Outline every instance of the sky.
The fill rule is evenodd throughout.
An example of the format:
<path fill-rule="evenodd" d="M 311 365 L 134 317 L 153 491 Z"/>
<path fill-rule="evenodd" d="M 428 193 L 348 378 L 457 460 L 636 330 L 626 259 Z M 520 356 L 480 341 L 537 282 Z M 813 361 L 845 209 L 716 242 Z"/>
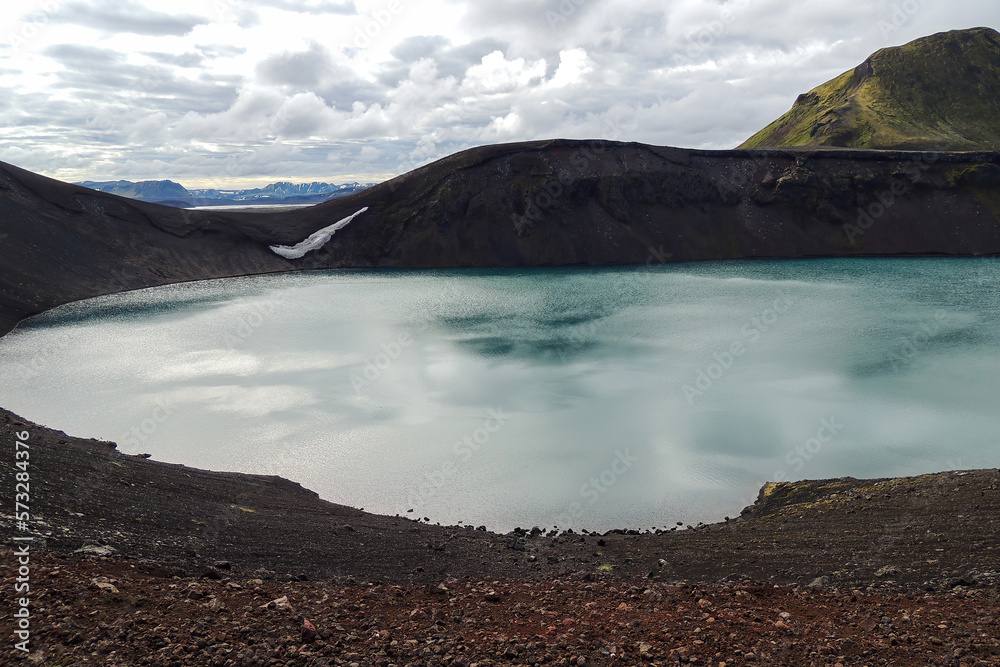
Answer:
<path fill-rule="evenodd" d="M 24 0 L 0 19 L 0 160 L 65 181 L 170 179 L 191 187 L 252 187 L 276 181 L 376 182 L 476 145 L 550 138 L 611 139 L 695 148 L 732 148 L 788 110 L 797 96 L 855 66 L 876 50 L 940 31 L 981 26 L 1000 28 L 1000 1 L 976 0 L 506 0 Z"/>

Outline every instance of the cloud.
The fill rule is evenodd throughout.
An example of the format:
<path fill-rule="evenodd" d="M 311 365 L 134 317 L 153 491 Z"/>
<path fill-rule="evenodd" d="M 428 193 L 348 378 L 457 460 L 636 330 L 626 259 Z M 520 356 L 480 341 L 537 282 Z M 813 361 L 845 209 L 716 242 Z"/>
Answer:
<path fill-rule="evenodd" d="M 174 54 L 159 52 L 142 52 L 142 54 L 160 63 L 185 68 L 196 68 L 203 64 L 205 57 L 202 53 L 189 52 L 179 54 Z"/>
<path fill-rule="evenodd" d="M 447 37 L 440 35 L 416 35 L 404 39 L 389 52 L 395 59 L 385 64 L 379 80 L 387 86 L 395 85 L 404 80 L 412 65 L 422 60 L 432 60 L 441 76 L 463 79 L 470 67 L 481 64 L 484 57 L 496 51 L 505 52 L 508 48 L 507 42 L 491 37 L 481 38 L 456 46 Z"/>
<path fill-rule="evenodd" d="M 299 87 L 316 86 L 335 66 L 328 50 L 315 42 L 310 42 L 308 49 L 301 52 L 292 52 L 288 51 L 269 57 L 257 64 L 256 71 L 259 79 L 265 84 L 284 85 Z"/>
<path fill-rule="evenodd" d="M 353 0 L 349 0 L 342 2 L 332 2 L 328 0 L 261 0 L 257 4 L 295 13 L 314 14 L 330 14 L 353 15 L 358 13 Z"/>
<path fill-rule="evenodd" d="M 42 54 L 60 63 L 63 68 L 52 75 L 51 89 L 72 91 L 76 102 L 88 104 L 93 116 L 116 109 L 118 105 L 126 105 L 133 111 L 176 113 L 181 110 L 215 111 L 229 103 L 234 97 L 242 81 L 239 77 L 215 76 L 202 73 L 194 78 L 179 73 L 184 69 L 173 65 L 138 65 L 128 62 L 127 54 L 107 48 L 88 45 L 56 44 L 41 50 Z"/>
<path fill-rule="evenodd" d="M 507 60 L 503 52 L 495 51 L 481 59 L 481 64 L 468 68 L 463 84 L 484 94 L 494 94 L 513 91 L 519 88 L 525 88 L 540 81 L 545 76 L 546 64 L 544 60 L 528 63 L 522 58 Z"/>
<path fill-rule="evenodd" d="M 313 92 L 328 104 L 338 108 L 351 108 L 355 102 L 372 103 L 383 101 L 384 95 L 378 87 L 357 77 L 348 66 L 336 61 L 329 49 L 311 40 L 304 51 L 286 51 L 269 56 L 257 64 L 255 72 L 258 82 L 263 85 L 280 86 L 289 93 L 304 92 Z"/>
<path fill-rule="evenodd" d="M 787 110 L 797 95 L 855 66 L 876 49 L 946 29 L 995 24 L 1000 16 L 994 4 L 958 0 L 925 4 L 885 33 L 896 0 L 785 1 L 775 0 L 566 0 L 512 0 L 500 4 L 462 0 L 429 0 L 384 24 L 368 49 L 353 48 L 356 32 L 387 6 L 384 0 L 224 0 L 217 2 L 137 0 L 69 0 L 50 16 L 25 15 L 10 33 L 20 35 L 31 20 L 38 35 L 0 54 L 0 74 L 6 91 L 0 104 L 0 157 L 70 180 L 168 177 L 181 182 L 262 178 L 371 181 L 385 178 L 476 144 L 556 137 L 617 139 L 706 148 L 733 147 Z"/>
<path fill-rule="evenodd" d="M 71 2 L 61 6 L 49 19 L 54 23 L 61 23 L 88 27 L 107 34 L 118 33 L 131 33 L 143 35 L 160 36 L 168 35 L 181 36 L 189 34 L 195 27 L 209 22 L 208 18 L 187 14 L 173 14 L 149 9 L 135 0 L 96 0 L 88 3 L 78 2 Z"/>
<path fill-rule="evenodd" d="M 224 58 L 233 58 L 245 54 L 248 48 L 225 44 L 198 44 L 194 47 L 203 54 L 207 59 Z"/>

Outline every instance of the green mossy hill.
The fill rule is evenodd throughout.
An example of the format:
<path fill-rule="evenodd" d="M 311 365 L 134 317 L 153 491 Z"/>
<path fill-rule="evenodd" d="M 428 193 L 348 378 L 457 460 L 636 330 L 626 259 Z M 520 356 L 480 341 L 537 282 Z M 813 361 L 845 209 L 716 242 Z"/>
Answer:
<path fill-rule="evenodd" d="M 791 110 L 743 143 L 739 148 L 819 146 L 873 149 L 1000 150 L 1000 33 L 990 28 L 974 28 L 934 34 L 897 47 L 881 49 L 856 68 L 798 97 Z"/>

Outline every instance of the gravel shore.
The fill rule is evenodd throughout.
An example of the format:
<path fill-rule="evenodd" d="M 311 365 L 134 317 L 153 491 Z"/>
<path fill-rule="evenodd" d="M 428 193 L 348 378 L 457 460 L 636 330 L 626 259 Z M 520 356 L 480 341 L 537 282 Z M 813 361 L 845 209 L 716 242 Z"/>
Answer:
<path fill-rule="evenodd" d="M 276 477 L 204 471 L 119 453 L 112 443 L 75 438 L 0 410 L 0 439 L 11 446 L 19 433 L 29 433 L 32 520 L 22 532 L 8 513 L 0 521 L 9 535 L 31 536 L 31 654 L 6 649 L 4 661 L 54 665 L 466 665 L 601 664 L 974 665 L 1000 664 L 998 518 L 1000 470 L 960 471 L 886 480 L 843 479 L 768 485 L 742 516 L 721 523 L 673 531 L 548 534 L 524 529 L 503 536 L 469 526 L 435 526 L 401 517 L 379 516 L 325 501 L 296 483 Z M 4 587 L 13 590 L 17 559 L 10 541 L 4 548 Z M 13 456 L 2 465 L 5 488 L 14 490 Z M 3 609 L 4 625 L 13 625 L 14 606 Z"/>

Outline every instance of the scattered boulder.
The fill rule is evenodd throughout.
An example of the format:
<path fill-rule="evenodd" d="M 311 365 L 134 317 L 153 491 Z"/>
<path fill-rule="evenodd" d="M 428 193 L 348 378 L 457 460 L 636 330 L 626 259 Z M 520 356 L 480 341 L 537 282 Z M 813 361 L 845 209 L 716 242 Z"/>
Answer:
<path fill-rule="evenodd" d="M 293 609 L 288 600 L 287 596 L 282 596 L 282 597 L 272 600 L 265 604 L 259 607 L 263 609 L 282 611 L 292 611 Z"/>
<path fill-rule="evenodd" d="M 73 552 L 78 553 L 99 556 L 111 556 L 116 550 L 110 546 L 94 544 L 87 544 Z"/>

